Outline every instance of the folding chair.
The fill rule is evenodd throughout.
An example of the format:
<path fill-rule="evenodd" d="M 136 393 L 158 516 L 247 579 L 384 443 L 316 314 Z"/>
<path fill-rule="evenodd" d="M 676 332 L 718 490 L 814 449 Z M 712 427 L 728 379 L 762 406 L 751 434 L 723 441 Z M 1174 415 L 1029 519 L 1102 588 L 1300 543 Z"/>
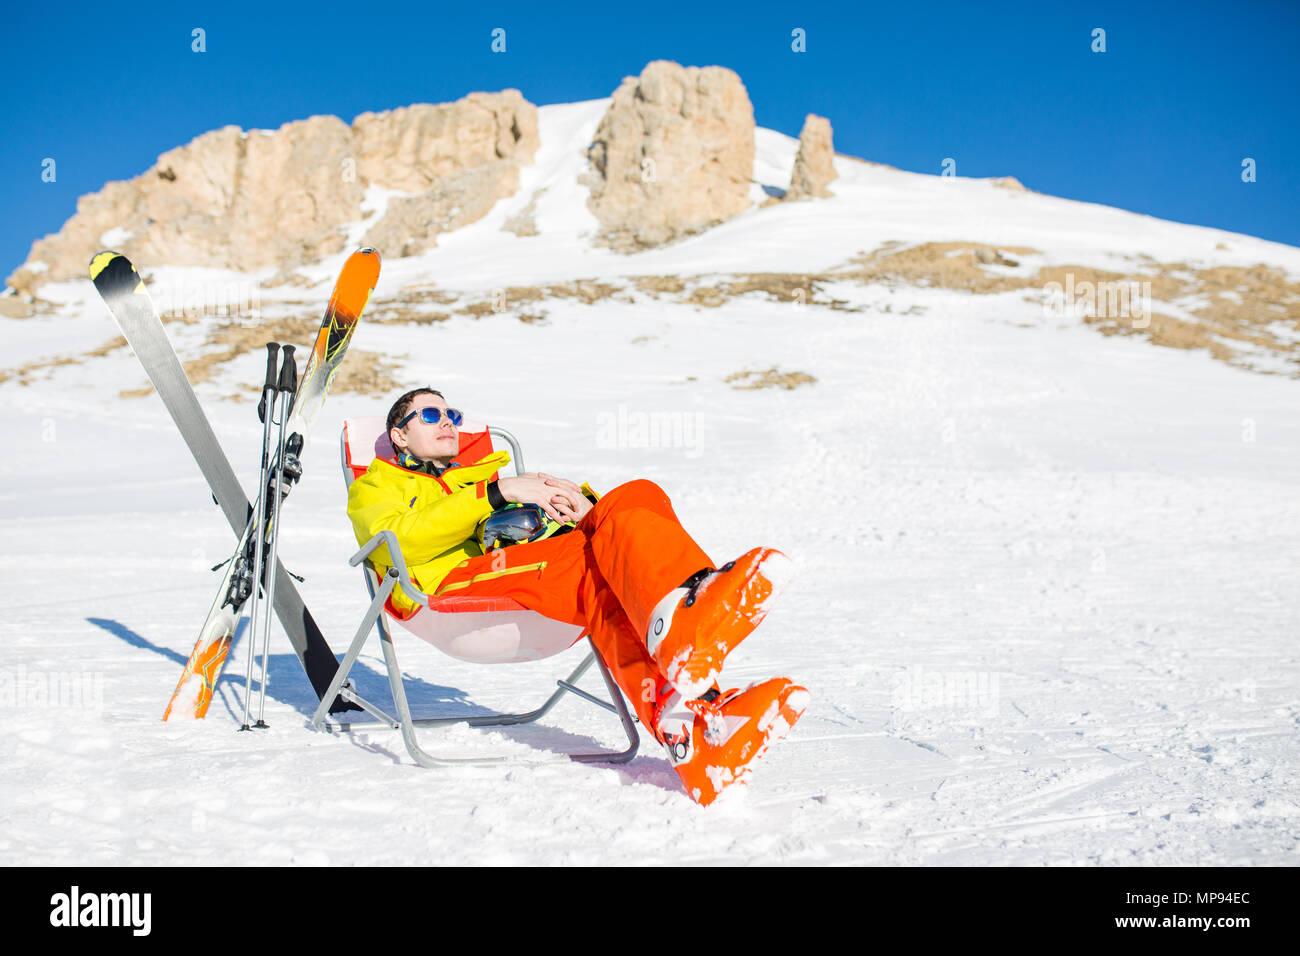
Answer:
<path fill-rule="evenodd" d="M 327 704 L 337 695 L 354 703 L 392 729 L 399 730 L 409 754 L 421 766 L 500 762 L 506 757 L 436 758 L 420 748 L 415 729 L 463 723 L 472 726 L 510 726 L 534 722 L 548 713 L 565 694 L 572 694 L 618 715 L 629 745 L 622 751 L 570 754 L 575 761 L 623 763 L 632 760 L 639 746 L 639 733 L 621 692 L 588 640 L 588 655 L 539 708 L 523 713 L 497 713 L 464 717 L 412 718 L 386 616 L 391 616 L 406 629 L 454 658 L 475 663 L 504 663 L 537 660 L 563 652 L 587 635 L 580 626 L 553 620 L 504 597 L 434 596 L 424 593 L 411 580 L 395 533 L 382 530 L 349 559 L 352 566 L 362 566 L 371 602 L 347 652 L 311 721 L 314 729 L 348 731 L 377 725 L 327 721 Z M 345 484 L 350 485 L 376 457 L 396 459 L 382 418 L 357 418 L 345 420 L 340 441 Z M 396 717 L 359 696 L 348 676 L 372 630 L 378 632 Z M 461 424 L 459 458 L 470 463 L 491 452 L 493 434 L 509 443 L 516 474 L 524 472 L 520 444 L 507 430 L 466 421 Z M 594 661 L 611 698 L 605 701 L 575 685 Z M 405 619 L 390 602 L 391 591 L 400 582 L 403 592 L 421 606 L 414 615 Z M 381 580 L 368 557 L 383 545 L 396 563 Z"/>

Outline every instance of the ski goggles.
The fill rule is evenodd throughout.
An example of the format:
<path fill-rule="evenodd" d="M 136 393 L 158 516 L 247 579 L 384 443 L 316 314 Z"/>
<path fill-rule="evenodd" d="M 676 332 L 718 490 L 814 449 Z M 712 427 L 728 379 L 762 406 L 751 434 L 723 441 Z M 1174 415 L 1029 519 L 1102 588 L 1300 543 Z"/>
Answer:
<path fill-rule="evenodd" d="M 397 427 L 402 428 L 413 418 L 418 414 L 423 422 L 427 424 L 436 424 L 443 416 L 444 410 L 434 407 L 427 407 L 411 412 L 398 423 Z M 463 414 L 460 410 L 449 408 L 444 412 L 447 418 L 453 426 L 459 427 L 463 420 Z"/>
<path fill-rule="evenodd" d="M 495 549 L 536 540 L 546 535 L 548 531 L 548 520 L 539 505 L 530 503 L 508 505 L 491 513 L 479 522 L 476 537 L 485 554 Z"/>

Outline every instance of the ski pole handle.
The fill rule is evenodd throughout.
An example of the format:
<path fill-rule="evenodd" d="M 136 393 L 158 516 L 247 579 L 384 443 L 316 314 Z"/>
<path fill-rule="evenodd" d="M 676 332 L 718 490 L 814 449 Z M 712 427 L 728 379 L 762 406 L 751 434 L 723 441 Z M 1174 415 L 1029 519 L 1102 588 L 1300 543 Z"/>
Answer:
<path fill-rule="evenodd" d="M 295 346 L 285 345 L 283 349 L 283 359 L 280 371 L 278 391 L 292 393 L 296 391 L 297 381 L 296 363 L 294 359 Z"/>
<path fill-rule="evenodd" d="M 276 363 L 277 355 L 281 346 L 275 342 L 268 342 L 266 346 L 267 350 L 267 361 L 265 381 L 262 390 L 262 396 L 258 406 L 258 413 L 259 421 L 265 422 L 266 400 L 267 391 L 276 389 Z"/>

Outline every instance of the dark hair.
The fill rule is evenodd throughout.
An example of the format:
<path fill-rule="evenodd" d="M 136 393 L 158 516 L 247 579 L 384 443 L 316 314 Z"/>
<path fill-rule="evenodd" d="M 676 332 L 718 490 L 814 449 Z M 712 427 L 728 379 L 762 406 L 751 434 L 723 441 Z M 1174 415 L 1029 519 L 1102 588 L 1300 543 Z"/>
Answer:
<path fill-rule="evenodd" d="M 401 420 L 407 415 L 416 397 L 422 394 L 433 394 L 445 398 L 442 393 L 430 387 L 422 387 L 407 392 L 397 399 L 388 414 L 387 419 L 386 434 L 396 427 Z"/>

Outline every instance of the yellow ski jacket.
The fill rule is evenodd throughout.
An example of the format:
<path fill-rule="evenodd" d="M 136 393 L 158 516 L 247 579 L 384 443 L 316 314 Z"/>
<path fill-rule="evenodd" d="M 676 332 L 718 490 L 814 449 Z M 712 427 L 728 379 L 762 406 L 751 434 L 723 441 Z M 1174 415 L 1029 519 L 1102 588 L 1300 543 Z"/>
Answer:
<path fill-rule="evenodd" d="M 433 593 L 445 575 L 468 559 L 484 554 L 474 538 L 477 523 L 493 511 L 486 487 L 494 472 L 510 462 L 509 452 L 500 449 L 471 464 L 448 468 L 439 476 L 409 470 L 384 459 L 376 458 L 364 473 L 349 485 L 347 509 L 358 543 L 363 545 L 382 529 L 395 532 L 412 579 L 425 593 Z M 391 605 L 407 617 L 419 607 L 397 586 L 393 589 Z M 386 547 L 380 547 L 369 558 L 381 578 L 393 563 Z"/>

